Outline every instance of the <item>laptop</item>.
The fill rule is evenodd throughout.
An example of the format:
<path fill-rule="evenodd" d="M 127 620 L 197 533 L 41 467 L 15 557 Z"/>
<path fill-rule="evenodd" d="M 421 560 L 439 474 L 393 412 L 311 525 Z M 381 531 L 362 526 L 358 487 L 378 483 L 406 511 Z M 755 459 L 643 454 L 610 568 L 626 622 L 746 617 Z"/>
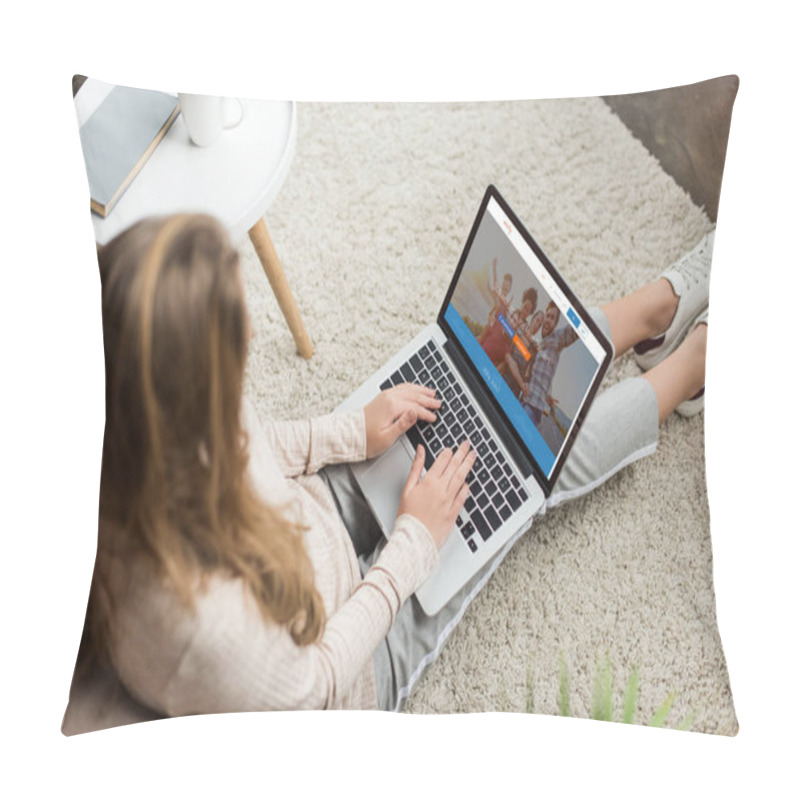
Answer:
<path fill-rule="evenodd" d="M 525 530 L 550 494 L 592 400 L 612 358 L 612 346 L 494 186 L 488 186 L 435 323 L 430 324 L 381 367 L 340 406 L 340 411 L 363 407 L 381 391 L 405 382 L 434 386 L 443 402 L 435 422 L 417 424 L 379 457 L 350 467 L 385 536 L 390 536 L 417 444 L 425 446 L 427 470 L 444 447 L 454 448 L 467 438 L 478 456 L 468 478 L 470 495 L 442 549 L 437 567 L 415 594 L 426 615 L 436 614 L 487 562 L 502 555 Z"/>

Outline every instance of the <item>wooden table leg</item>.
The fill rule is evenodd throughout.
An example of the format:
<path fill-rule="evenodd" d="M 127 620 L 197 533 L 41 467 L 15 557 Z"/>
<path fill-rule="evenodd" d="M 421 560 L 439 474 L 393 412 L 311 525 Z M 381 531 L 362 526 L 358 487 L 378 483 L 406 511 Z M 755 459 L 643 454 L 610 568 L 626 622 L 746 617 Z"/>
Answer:
<path fill-rule="evenodd" d="M 306 330 L 280 261 L 270 236 L 264 219 L 262 217 L 249 231 L 249 236 L 258 256 L 291 332 L 295 340 L 298 352 L 302 357 L 309 359 L 313 353 L 313 346 Z"/>

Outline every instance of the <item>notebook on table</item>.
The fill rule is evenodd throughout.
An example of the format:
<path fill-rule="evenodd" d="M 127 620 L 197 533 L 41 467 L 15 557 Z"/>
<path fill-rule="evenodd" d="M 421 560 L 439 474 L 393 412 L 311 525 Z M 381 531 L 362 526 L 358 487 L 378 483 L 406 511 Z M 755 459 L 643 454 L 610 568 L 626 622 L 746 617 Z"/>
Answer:
<path fill-rule="evenodd" d="M 488 186 L 436 320 L 403 347 L 353 393 L 339 408 L 343 410 L 363 407 L 380 391 L 405 382 L 434 386 L 443 402 L 434 423 L 418 423 L 383 455 L 350 468 L 385 535 L 390 536 L 417 444 L 425 447 L 427 470 L 444 447 L 454 448 L 467 438 L 478 455 L 468 478 L 470 497 L 442 548 L 437 568 L 415 594 L 426 614 L 435 614 L 489 561 L 525 530 L 550 494 L 590 404 L 612 359 L 612 347 L 569 287 L 494 186 Z"/>

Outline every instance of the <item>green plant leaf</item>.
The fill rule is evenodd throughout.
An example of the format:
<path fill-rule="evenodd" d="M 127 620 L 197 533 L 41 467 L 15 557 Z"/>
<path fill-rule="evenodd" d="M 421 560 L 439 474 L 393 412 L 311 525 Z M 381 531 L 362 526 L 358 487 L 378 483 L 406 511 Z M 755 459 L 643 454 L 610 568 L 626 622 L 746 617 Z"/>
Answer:
<path fill-rule="evenodd" d="M 613 721 L 613 678 L 610 658 L 607 652 L 603 659 L 598 658 L 592 701 L 591 718 L 600 721 Z M 628 679 L 623 699 L 622 712 L 622 723 L 633 724 L 640 696 L 640 677 L 638 667 L 634 667 Z M 560 655 L 560 669 L 558 701 L 559 716 L 572 716 L 570 704 L 570 684 L 565 657 L 563 651 Z M 652 727 L 664 727 L 672 709 L 676 695 L 674 691 L 664 701 L 646 725 Z M 528 672 L 527 685 L 527 710 L 533 714 L 533 667 L 532 662 Z M 691 711 L 681 722 L 677 729 L 682 730 L 690 730 L 695 718 L 695 711 Z"/>
<path fill-rule="evenodd" d="M 610 660 L 607 655 L 604 663 L 598 666 L 594 689 L 593 700 L 592 718 L 596 720 L 608 721 L 612 721 L 612 690 L 613 692 Z"/>
<path fill-rule="evenodd" d="M 648 724 L 650 727 L 663 727 L 668 716 L 675 698 L 675 694 L 671 693 L 656 712 Z"/>
<path fill-rule="evenodd" d="M 632 724 L 634 719 L 638 697 L 638 669 L 634 667 L 627 684 L 624 698 L 623 715 L 622 722 L 626 724 Z"/>
<path fill-rule="evenodd" d="M 569 681 L 565 659 L 562 652 L 560 659 L 559 697 L 558 703 L 559 709 L 559 714 L 564 717 L 570 717 L 571 715 L 569 696 Z"/>
<path fill-rule="evenodd" d="M 685 731 L 689 731 L 694 721 L 696 715 L 695 711 L 691 711 L 681 722 L 678 727 L 678 730 Z"/>

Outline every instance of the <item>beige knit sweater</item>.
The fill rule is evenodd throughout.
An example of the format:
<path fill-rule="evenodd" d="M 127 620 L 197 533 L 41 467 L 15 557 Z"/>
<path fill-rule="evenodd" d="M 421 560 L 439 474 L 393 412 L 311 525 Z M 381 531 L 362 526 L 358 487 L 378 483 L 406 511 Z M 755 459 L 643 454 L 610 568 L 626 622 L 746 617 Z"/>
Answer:
<path fill-rule="evenodd" d="M 260 424 L 252 405 L 245 400 L 242 419 L 250 441 L 250 470 L 256 487 L 267 502 L 286 507 L 290 515 L 308 527 L 304 541 L 326 609 L 327 623 L 320 643 L 298 647 L 284 628 L 266 623 L 240 581 L 214 576 L 191 614 L 143 559 L 119 565 L 116 624 L 111 650 L 113 663 L 121 680 L 136 698 L 153 708 L 174 716 L 199 713 L 274 709 L 375 708 L 377 703 L 372 655 L 388 631 L 399 608 L 437 564 L 438 550 L 426 526 L 410 515 L 401 516 L 378 561 L 361 580 L 354 549 L 323 479 L 314 474 L 323 464 L 365 459 L 366 435 L 363 411 L 300 422 Z"/>

